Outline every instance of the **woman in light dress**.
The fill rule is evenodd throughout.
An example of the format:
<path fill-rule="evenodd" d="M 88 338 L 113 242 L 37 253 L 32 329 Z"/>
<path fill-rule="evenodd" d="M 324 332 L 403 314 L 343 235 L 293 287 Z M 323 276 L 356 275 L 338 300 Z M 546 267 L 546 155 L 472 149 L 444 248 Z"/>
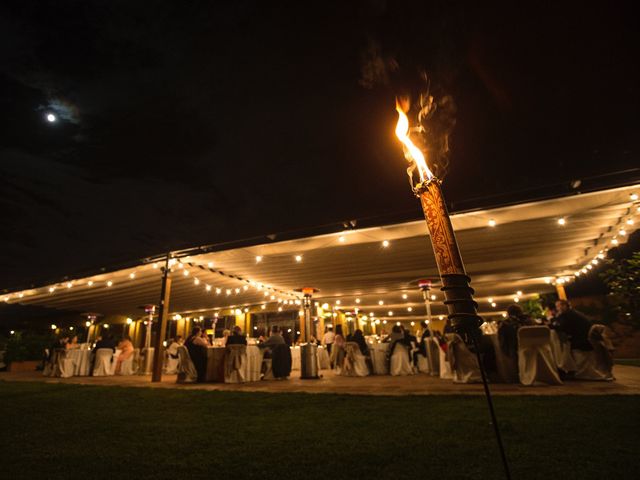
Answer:
<path fill-rule="evenodd" d="M 121 372 L 122 363 L 132 357 L 134 352 L 134 348 L 132 343 L 130 337 L 126 336 L 125 335 L 119 343 L 117 348 L 121 350 L 121 352 L 117 359 L 115 373 L 118 376 Z"/>

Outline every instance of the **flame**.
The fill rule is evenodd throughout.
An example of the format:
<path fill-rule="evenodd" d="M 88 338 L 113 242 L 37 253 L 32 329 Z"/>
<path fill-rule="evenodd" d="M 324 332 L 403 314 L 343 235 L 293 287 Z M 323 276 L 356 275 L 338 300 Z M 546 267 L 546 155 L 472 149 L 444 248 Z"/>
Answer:
<path fill-rule="evenodd" d="M 424 156 L 422 152 L 411 140 L 408 135 L 409 133 L 409 121 L 406 112 L 409 108 L 409 104 L 408 101 L 396 98 L 396 110 L 399 116 L 395 131 L 396 135 L 406 148 L 405 154 L 417 165 L 421 181 L 431 180 L 434 176 L 428 167 Z"/>

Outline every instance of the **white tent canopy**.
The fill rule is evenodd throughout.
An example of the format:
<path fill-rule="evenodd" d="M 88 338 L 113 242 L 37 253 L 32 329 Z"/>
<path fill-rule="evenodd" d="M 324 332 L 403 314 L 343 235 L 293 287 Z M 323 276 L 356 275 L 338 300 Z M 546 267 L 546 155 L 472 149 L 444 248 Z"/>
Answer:
<path fill-rule="evenodd" d="M 249 308 L 269 311 L 300 308 L 277 301 L 295 298 L 294 288 L 315 287 L 321 291 L 315 295 L 317 301 L 346 309 L 357 308 L 380 319 L 409 320 L 424 320 L 425 308 L 417 283 L 419 279 L 439 279 L 425 221 L 409 222 L 238 248 L 222 249 L 179 259 L 173 267 L 170 313 L 210 315 L 225 308 Z M 626 223 L 638 215 L 638 205 L 634 195 L 640 188 L 631 186 L 451 215 L 467 272 L 471 277 L 481 315 L 494 315 L 512 303 L 517 291 L 522 291 L 522 298 L 553 290 L 551 278 L 571 277 L 617 241 L 622 243 L 635 227 Z M 28 290 L 8 293 L 3 296 L 5 302 L 38 305 L 71 311 L 140 316 L 140 305 L 157 303 L 160 295 L 162 261 Z M 435 299 L 433 309 L 435 315 L 446 314 L 441 291 L 434 287 Z M 490 219 L 495 221 L 495 227 L 488 226 Z M 559 218 L 565 219 L 564 226 L 558 223 Z M 489 299 L 497 304 L 493 308 Z"/>

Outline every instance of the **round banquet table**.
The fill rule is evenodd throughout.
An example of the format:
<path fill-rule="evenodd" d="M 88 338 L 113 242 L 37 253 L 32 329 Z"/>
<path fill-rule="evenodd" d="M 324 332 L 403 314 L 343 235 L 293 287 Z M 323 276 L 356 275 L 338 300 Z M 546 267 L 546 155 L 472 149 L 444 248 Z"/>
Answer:
<path fill-rule="evenodd" d="M 67 357 L 73 361 L 73 376 L 88 376 L 90 372 L 91 354 L 90 344 L 84 343 L 77 348 L 67 351 Z"/>
<path fill-rule="evenodd" d="M 261 370 L 264 351 L 254 345 L 248 345 L 246 350 L 247 358 L 243 364 L 244 378 L 246 382 L 260 381 Z"/>
<path fill-rule="evenodd" d="M 436 344 L 439 354 L 440 376 L 441 379 L 453 379 L 453 375 L 450 364 L 446 358 L 446 354 L 439 345 L 438 340 L 434 337 L 432 337 L 432 341 Z"/>

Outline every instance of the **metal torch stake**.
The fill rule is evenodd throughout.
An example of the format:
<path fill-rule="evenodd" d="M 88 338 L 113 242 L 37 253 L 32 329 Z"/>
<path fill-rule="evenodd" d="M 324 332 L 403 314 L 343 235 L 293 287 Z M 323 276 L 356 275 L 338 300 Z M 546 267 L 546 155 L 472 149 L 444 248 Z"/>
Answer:
<path fill-rule="evenodd" d="M 447 208 L 440 187 L 441 182 L 438 178 L 434 177 L 429 180 L 420 183 L 414 187 L 414 192 L 421 202 L 425 218 L 427 223 L 439 273 L 443 284 L 442 290 L 445 296 L 444 303 L 447 307 L 449 318 L 455 331 L 464 339 L 466 343 L 472 345 L 476 354 L 491 418 L 507 480 L 511 479 L 510 472 L 495 413 L 483 361 L 479 349 L 480 325 L 482 321 L 477 314 L 477 304 L 473 299 L 474 290 L 470 286 L 470 279 L 466 274 Z"/>

